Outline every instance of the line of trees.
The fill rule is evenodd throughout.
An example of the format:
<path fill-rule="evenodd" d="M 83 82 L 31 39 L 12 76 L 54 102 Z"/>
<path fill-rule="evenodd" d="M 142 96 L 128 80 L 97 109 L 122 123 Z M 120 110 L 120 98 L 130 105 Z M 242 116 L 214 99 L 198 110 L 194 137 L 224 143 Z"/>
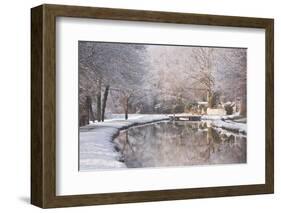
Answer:
<path fill-rule="evenodd" d="M 92 42 L 84 41 L 79 41 L 79 110 L 79 115 L 80 125 L 88 124 L 91 121 L 104 121 L 107 102 L 110 91 L 113 91 L 114 95 L 120 101 L 124 111 L 126 120 L 128 117 L 128 105 L 136 89 L 140 87 L 141 80 L 144 72 L 144 58 L 145 50 L 144 46 L 136 45 L 127 45 L 115 43 Z"/>
<path fill-rule="evenodd" d="M 85 125 L 92 121 L 104 121 L 107 112 L 120 114 L 124 113 L 124 119 L 128 119 L 128 113 L 173 113 L 182 112 L 194 103 L 205 101 L 209 108 L 215 108 L 222 103 L 231 102 L 231 104 L 239 102 L 239 110 L 242 115 L 246 116 L 246 87 L 247 53 L 246 49 L 240 48 L 220 48 L 198 47 L 151 45 L 112 43 L 79 41 L 79 111 L 80 125 Z"/>

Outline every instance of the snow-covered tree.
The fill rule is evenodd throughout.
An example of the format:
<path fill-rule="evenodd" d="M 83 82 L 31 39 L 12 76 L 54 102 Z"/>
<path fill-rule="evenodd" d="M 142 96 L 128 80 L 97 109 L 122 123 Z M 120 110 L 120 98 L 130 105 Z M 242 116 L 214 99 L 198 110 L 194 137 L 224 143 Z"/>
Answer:
<path fill-rule="evenodd" d="M 109 90 L 119 91 L 120 94 L 127 96 L 132 93 L 139 83 L 143 75 L 144 65 L 144 57 L 145 47 L 141 45 L 135 45 L 131 44 L 129 45 L 117 43 L 91 42 L 85 41 L 79 41 L 79 48 L 79 102 L 82 109 L 85 104 L 87 97 L 93 97 L 94 101 L 93 102 L 96 108 L 96 116 L 98 121 L 104 120 L 105 109 Z M 126 103 L 124 103 L 124 110 L 126 110 Z M 119 97 L 119 99 L 124 99 L 124 97 Z"/>

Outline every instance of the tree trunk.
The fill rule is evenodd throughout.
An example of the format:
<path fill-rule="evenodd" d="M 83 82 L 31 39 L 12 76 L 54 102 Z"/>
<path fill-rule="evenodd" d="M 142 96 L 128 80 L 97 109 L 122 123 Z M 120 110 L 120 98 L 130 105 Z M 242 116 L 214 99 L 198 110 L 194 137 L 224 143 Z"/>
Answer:
<path fill-rule="evenodd" d="M 87 112 L 87 116 L 88 124 L 91 119 L 94 123 L 94 121 L 95 120 L 92 108 L 92 100 L 90 96 L 87 96 L 86 98 Z"/>
<path fill-rule="evenodd" d="M 242 97 L 241 100 L 240 109 L 240 113 L 238 113 L 242 116 L 246 117 L 247 115 L 247 102 L 246 97 Z"/>
<path fill-rule="evenodd" d="M 129 119 L 128 118 L 128 108 L 129 98 L 127 97 L 125 97 L 124 104 L 125 120 Z"/>
<path fill-rule="evenodd" d="M 97 119 L 99 123 L 101 120 L 101 80 L 98 80 L 98 85 L 97 100 Z"/>
<path fill-rule="evenodd" d="M 207 94 L 207 98 L 208 106 L 209 108 L 213 108 L 213 93 L 210 91 L 208 91 Z"/>
<path fill-rule="evenodd" d="M 103 98 L 102 111 L 101 120 L 104 121 L 105 115 L 106 104 L 109 90 L 109 85 L 107 85 L 104 92 Z"/>

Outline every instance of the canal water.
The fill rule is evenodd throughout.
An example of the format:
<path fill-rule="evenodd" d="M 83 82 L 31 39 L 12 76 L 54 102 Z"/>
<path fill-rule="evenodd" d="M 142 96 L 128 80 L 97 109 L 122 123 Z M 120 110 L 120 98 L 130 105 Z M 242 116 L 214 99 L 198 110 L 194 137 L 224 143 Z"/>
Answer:
<path fill-rule="evenodd" d="M 229 164 L 246 163 L 247 144 L 246 142 L 247 138 L 243 135 L 239 135 L 219 129 L 212 128 L 205 122 L 175 121 L 166 121 L 162 122 L 135 127 L 122 131 L 114 141 L 117 145 L 118 151 L 120 151 L 122 155 L 122 161 L 126 164 L 128 168 L 158 167 L 181 166 L 199 165 L 222 164 Z"/>

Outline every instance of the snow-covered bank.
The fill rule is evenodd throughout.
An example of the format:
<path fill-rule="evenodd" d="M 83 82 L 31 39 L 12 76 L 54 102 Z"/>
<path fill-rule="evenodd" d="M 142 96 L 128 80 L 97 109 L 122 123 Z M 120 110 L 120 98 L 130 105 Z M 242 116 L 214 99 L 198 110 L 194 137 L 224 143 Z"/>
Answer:
<path fill-rule="evenodd" d="M 237 115 L 233 115 L 217 116 L 205 115 L 200 119 L 204 120 L 208 120 L 211 121 L 211 125 L 215 127 L 220 128 L 237 133 L 245 134 L 246 136 L 247 132 L 247 125 L 248 124 L 244 123 L 235 122 L 232 120 L 239 119 L 241 120 L 241 116 Z"/>
<path fill-rule="evenodd" d="M 234 115 L 222 115 L 224 116 L 216 115 L 202 115 L 201 119 L 204 120 L 234 120 L 243 118 L 241 116 L 237 114 L 232 114 Z"/>
<path fill-rule="evenodd" d="M 230 121 L 214 120 L 211 124 L 212 126 L 224 129 L 230 131 L 243 134 L 247 134 L 247 125 L 243 123 L 239 123 Z"/>
<path fill-rule="evenodd" d="M 129 114 L 129 120 L 124 120 L 118 119 L 106 120 L 105 122 L 95 123 L 82 127 L 80 127 L 80 171 L 85 171 L 95 169 L 100 169 L 123 168 L 127 166 L 122 162 L 120 162 L 121 156 L 120 152 L 117 151 L 113 142 L 113 138 L 118 135 L 119 131 L 129 128 L 133 126 L 141 125 L 164 120 L 168 120 L 170 118 L 165 115 L 146 115 L 130 116 Z"/>

